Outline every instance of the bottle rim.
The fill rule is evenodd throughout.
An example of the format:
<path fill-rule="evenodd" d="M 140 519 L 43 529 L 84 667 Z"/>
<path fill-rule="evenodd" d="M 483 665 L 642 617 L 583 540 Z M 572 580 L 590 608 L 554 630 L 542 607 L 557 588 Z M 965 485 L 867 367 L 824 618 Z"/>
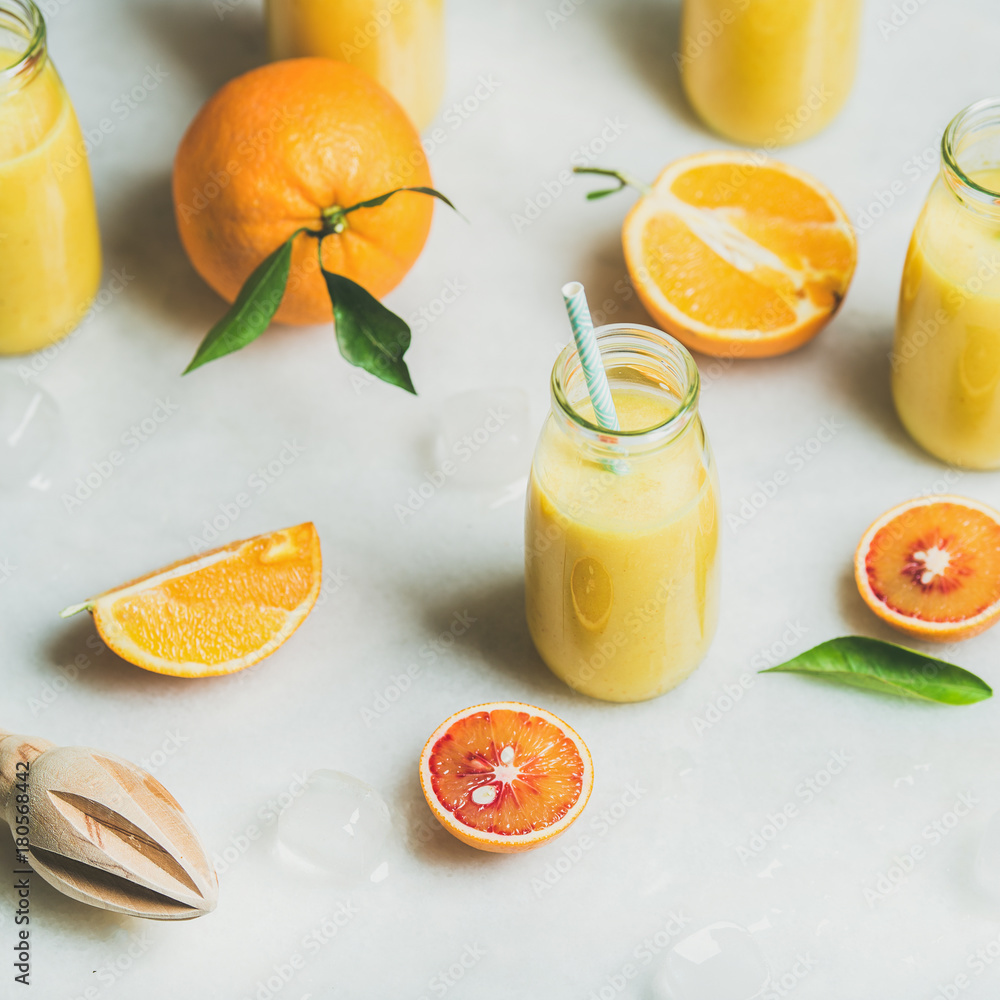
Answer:
<path fill-rule="evenodd" d="M 574 343 L 570 342 L 560 353 L 553 366 L 550 383 L 553 411 L 597 448 L 613 448 L 617 445 L 627 448 L 655 446 L 669 442 L 685 428 L 696 413 L 700 389 L 700 374 L 692 355 L 677 339 L 657 329 L 639 324 L 621 323 L 602 326 L 594 329 L 605 368 L 615 368 L 641 364 L 660 371 L 668 379 L 676 383 L 670 387 L 671 395 L 677 399 L 676 409 L 662 422 L 651 427 L 634 430 L 611 431 L 589 420 L 575 409 L 570 399 L 570 386 L 583 378 L 581 363 Z"/>
<path fill-rule="evenodd" d="M 27 42 L 26 48 L 14 64 L 0 68 L 0 88 L 12 83 L 19 85 L 31 78 L 43 62 L 46 48 L 46 26 L 44 18 L 38 6 L 31 0 L 0 0 L 0 25 L 8 26 L 10 31 L 22 34 Z"/>
<path fill-rule="evenodd" d="M 1000 213 L 1000 192 L 985 187 L 973 180 L 960 163 L 964 142 L 978 133 L 992 127 L 1000 133 L 1000 97 L 992 97 L 973 103 L 958 113 L 947 126 L 941 139 L 941 153 L 943 169 L 947 182 L 955 194 L 963 200 L 992 214 Z M 1000 160 L 995 166 L 1000 167 Z"/>

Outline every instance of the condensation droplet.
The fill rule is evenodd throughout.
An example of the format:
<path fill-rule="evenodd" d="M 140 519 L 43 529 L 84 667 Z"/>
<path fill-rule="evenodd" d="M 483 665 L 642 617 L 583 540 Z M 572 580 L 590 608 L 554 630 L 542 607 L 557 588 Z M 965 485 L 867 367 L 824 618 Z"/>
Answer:
<path fill-rule="evenodd" d="M 303 794 L 280 814 L 278 825 L 278 847 L 294 861 L 323 871 L 346 883 L 356 882 L 376 875 L 384 861 L 383 853 L 391 826 L 390 812 L 387 804 L 376 790 L 359 779 L 341 772 L 319 769 L 309 776 Z"/>

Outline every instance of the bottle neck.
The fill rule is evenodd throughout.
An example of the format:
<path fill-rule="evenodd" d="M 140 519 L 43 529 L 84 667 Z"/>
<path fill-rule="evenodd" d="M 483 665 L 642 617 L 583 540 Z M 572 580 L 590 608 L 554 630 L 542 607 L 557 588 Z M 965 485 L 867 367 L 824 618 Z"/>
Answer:
<path fill-rule="evenodd" d="M 26 86 L 43 68 L 47 58 L 46 26 L 40 10 L 31 0 L 0 0 L 0 100 Z"/>
<path fill-rule="evenodd" d="M 675 440 L 696 420 L 700 384 L 698 369 L 690 353 L 672 337 L 653 328 L 632 324 L 614 324 L 598 328 L 595 332 L 613 395 L 626 391 L 636 392 L 662 403 L 664 419 L 652 426 L 631 430 L 611 431 L 598 425 L 580 411 L 589 398 L 579 357 L 572 343 L 564 349 L 554 365 L 551 380 L 552 410 L 555 421 L 578 447 L 599 457 L 636 456 L 655 451 Z"/>
<path fill-rule="evenodd" d="M 990 98 L 971 105 L 958 114 L 946 128 L 941 145 L 941 172 L 944 183 L 965 208 L 984 218 L 1000 222 L 1000 98 Z"/>

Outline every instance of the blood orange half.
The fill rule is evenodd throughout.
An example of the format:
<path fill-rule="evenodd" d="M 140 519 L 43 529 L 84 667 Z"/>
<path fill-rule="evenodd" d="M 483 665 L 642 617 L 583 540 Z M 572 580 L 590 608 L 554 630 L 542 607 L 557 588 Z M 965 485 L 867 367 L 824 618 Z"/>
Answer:
<path fill-rule="evenodd" d="M 957 496 L 939 496 L 914 499 L 889 510 L 873 523 L 862 538 L 855 557 L 855 577 L 862 598 L 879 617 L 904 632 L 926 640 L 949 641 L 970 637 L 990 627 L 1000 616 L 1000 513 L 984 504 Z"/>
<path fill-rule="evenodd" d="M 565 831 L 580 815 L 591 793 L 593 781 L 592 759 L 585 743 L 569 725 L 546 710 L 518 702 L 496 702 L 474 706 L 452 715 L 437 728 L 425 745 L 420 762 L 421 787 L 434 816 L 449 832 L 470 846 L 487 851 L 509 854 L 534 848 Z"/>

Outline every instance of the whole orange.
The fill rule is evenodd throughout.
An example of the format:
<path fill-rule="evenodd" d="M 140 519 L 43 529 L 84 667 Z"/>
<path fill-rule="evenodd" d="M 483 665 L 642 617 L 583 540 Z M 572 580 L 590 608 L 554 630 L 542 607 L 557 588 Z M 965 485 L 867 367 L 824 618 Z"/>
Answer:
<path fill-rule="evenodd" d="M 200 110 L 180 142 L 173 169 L 173 200 L 182 243 L 195 269 L 225 300 L 232 302 L 253 270 L 300 226 L 319 231 L 324 210 L 346 208 L 401 186 L 430 186 L 430 174 L 419 135 L 403 110 L 379 84 L 351 65 L 319 57 L 276 61 L 227 82 Z M 323 240 L 323 265 L 327 270 L 349 277 L 380 299 L 401 281 L 421 252 L 429 232 L 434 198 L 420 193 L 403 192 L 379 207 L 349 213 L 344 230 Z M 294 241 L 289 282 L 275 320 L 295 324 L 314 324 L 333 320 L 331 301 L 319 268 L 316 237 L 303 232 Z"/>

